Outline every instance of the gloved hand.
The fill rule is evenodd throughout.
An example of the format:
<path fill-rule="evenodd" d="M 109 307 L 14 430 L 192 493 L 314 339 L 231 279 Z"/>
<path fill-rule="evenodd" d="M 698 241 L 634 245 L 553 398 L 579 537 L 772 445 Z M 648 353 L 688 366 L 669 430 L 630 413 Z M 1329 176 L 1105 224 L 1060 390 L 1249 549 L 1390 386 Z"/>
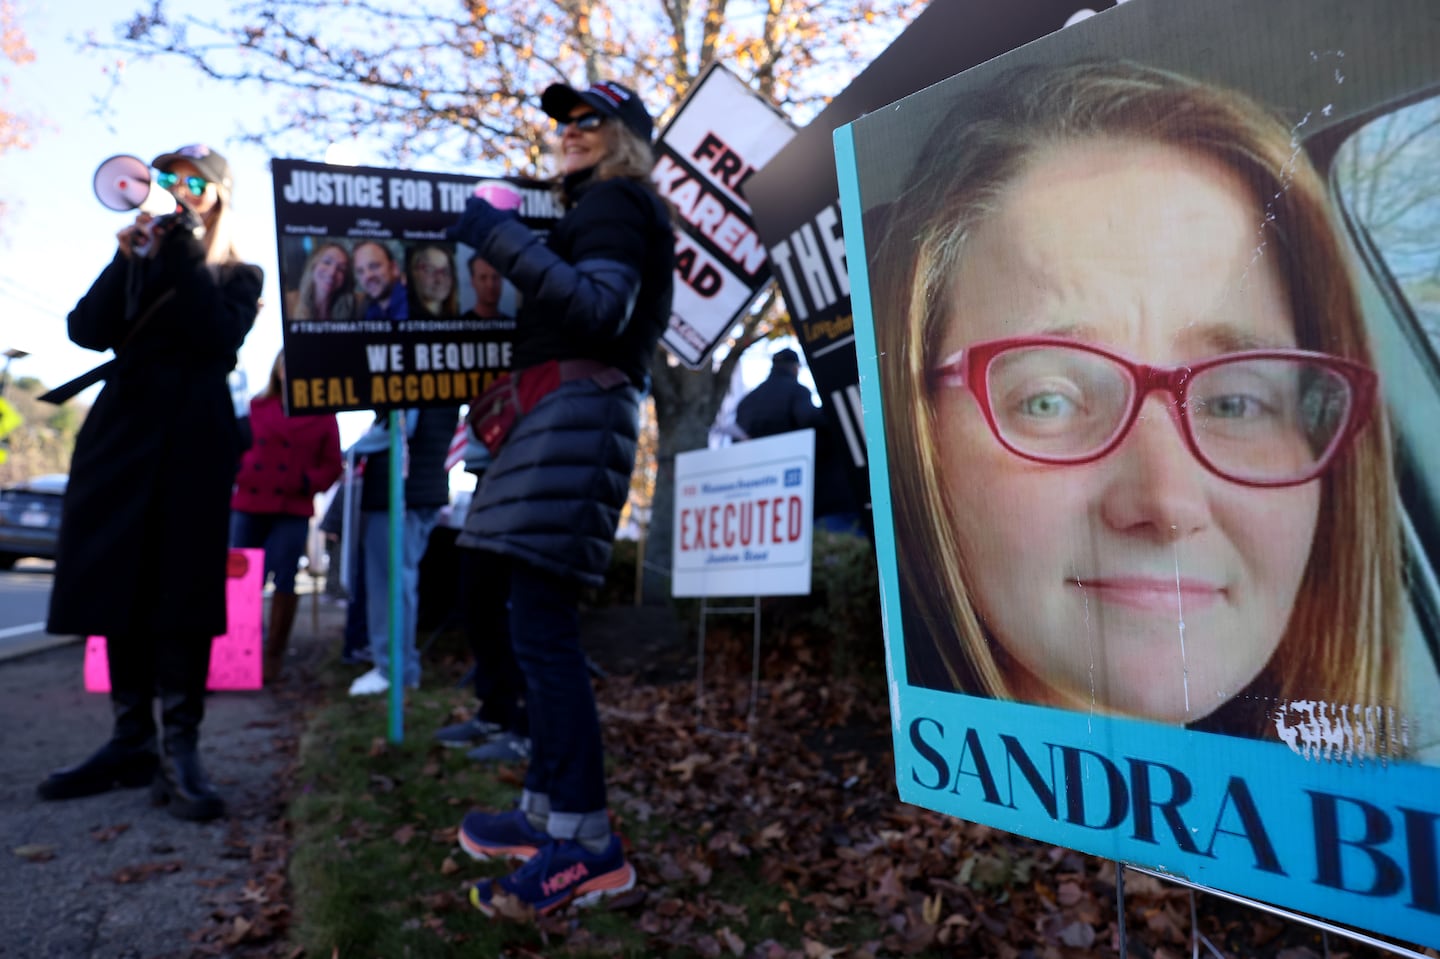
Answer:
<path fill-rule="evenodd" d="M 465 209 L 458 221 L 446 230 L 446 237 L 451 240 L 456 240 L 478 250 L 491 233 L 502 224 L 517 217 L 517 212 L 498 210 L 483 198 L 472 196 L 467 200 Z"/>

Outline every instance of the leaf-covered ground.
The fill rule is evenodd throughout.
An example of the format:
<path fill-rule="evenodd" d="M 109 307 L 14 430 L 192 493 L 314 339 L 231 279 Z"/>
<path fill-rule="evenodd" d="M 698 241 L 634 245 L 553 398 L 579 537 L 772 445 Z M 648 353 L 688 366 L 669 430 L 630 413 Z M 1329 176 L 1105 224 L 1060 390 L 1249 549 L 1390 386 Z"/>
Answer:
<path fill-rule="evenodd" d="M 310 691 L 317 701 L 299 746 L 287 823 L 292 848 L 258 859 L 251 903 L 237 902 L 218 912 L 215 928 L 196 935 L 204 952 L 252 943 L 249 955 L 347 957 L 509 955 L 762 957 L 769 959 L 888 956 L 1070 957 L 1120 955 L 1114 864 L 902 804 L 896 798 L 883 676 L 837 679 L 809 643 L 768 641 L 758 711 L 749 726 L 749 629 L 709 645 L 706 709 L 697 713 L 692 651 L 668 645 L 610 615 L 609 627 L 587 630 L 591 654 L 610 674 L 596 684 L 607 745 L 611 807 L 641 881 L 635 890 L 596 909 L 489 921 L 468 906 L 465 890 L 479 877 L 503 874 L 504 866 L 472 862 L 454 847 L 458 821 L 469 807 L 503 808 L 519 793 L 521 766 L 481 767 L 429 741 L 433 729 L 466 714 L 467 696 L 458 688 L 423 691 L 409 702 L 404 745 L 385 743 L 383 704 L 344 698 L 346 675 L 331 667 Z M 1192 955 L 1192 929 L 1200 931 L 1199 956 L 1303 958 L 1326 956 L 1327 944 L 1309 928 L 1127 870 L 1126 925 L 1130 955 L 1179 958 Z M 1331 935 L 1330 957 L 1380 955 Z M 465 667 L 458 657 L 445 667 L 457 679 Z"/>

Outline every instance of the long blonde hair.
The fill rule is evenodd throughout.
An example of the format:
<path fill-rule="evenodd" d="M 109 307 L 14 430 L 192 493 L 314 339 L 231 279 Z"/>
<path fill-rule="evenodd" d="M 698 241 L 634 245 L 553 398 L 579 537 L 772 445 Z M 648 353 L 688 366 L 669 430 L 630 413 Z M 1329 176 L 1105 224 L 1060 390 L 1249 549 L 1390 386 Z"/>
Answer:
<path fill-rule="evenodd" d="M 1135 64 L 1108 62 L 1019 71 L 987 90 L 969 93 L 938 124 L 897 201 L 883 214 L 878 241 L 868 243 L 886 427 L 908 674 L 914 684 L 1015 699 L 1005 651 L 987 632 L 967 586 L 969 566 L 1004 558 L 966 556 L 952 526 L 936 439 L 936 405 L 929 374 L 955 298 L 947 292 L 974 228 L 998 209 L 1000 195 L 1038 151 L 1102 137 L 1154 141 L 1213 157 L 1237 172 L 1252 191 L 1264 222 L 1259 240 L 1276 259 L 1291 300 L 1298 345 L 1374 366 L 1347 258 L 1336 231 L 1321 180 L 1280 120 L 1239 94 Z M 1388 424 L 1377 414 L 1344 457 L 1322 477 L 1319 519 L 1311 553 L 1281 645 L 1247 691 L 1213 714 L 1215 728 L 1262 736 L 1278 703 L 1321 695 L 1335 704 L 1393 705 L 1398 688 L 1396 643 L 1404 617 L 1397 509 Z"/>
<path fill-rule="evenodd" d="M 292 319 L 313 319 L 319 316 L 315 290 L 314 267 L 320 256 L 328 250 L 333 249 L 342 253 L 346 261 L 346 281 L 334 290 L 333 297 L 338 299 L 350 286 L 351 255 L 342 244 L 332 241 L 327 241 L 319 244 L 307 258 L 302 271 L 295 308 Z"/>
<path fill-rule="evenodd" d="M 230 213 L 231 199 L 231 190 L 220 183 L 214 183 L 217 193 L 217 201 L 210 214 L 205 235 L 202 241 L 205 251 L 205 262 L 213 269 L 223 265 L 242 262 L 234 243 L 234 230 Z"/>

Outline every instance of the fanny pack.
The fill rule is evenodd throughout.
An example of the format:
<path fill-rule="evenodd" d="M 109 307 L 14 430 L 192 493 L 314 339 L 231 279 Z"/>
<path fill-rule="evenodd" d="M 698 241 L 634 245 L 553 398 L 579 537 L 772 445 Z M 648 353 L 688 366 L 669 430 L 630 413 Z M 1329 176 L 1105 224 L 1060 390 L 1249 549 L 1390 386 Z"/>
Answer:
<path fill-rule="evenodd" d="M 566 382 L 589 378 L 606 390 L 629 382 L 628 376 L 617 368 L 592 360 L 551 360 L 511 373 L 501 374 L 494 383 L 470 404 L 467 421 L 473 434 L 492 454 L 496 454 L 521 417 L 534 409 L 544 397 Z"/>

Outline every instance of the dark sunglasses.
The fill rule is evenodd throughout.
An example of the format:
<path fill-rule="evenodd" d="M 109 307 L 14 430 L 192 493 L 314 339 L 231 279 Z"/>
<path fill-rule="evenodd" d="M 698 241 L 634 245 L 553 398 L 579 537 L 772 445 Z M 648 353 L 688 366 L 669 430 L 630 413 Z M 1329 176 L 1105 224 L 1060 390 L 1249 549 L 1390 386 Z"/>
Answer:
<path fill-rule="evenodd" d="M 198 198 L 204 194 L 209 182 L 200 176 L 186 176 L 183 180 L 191 195 Z M 156 176 L 156 184 L 164 190 L 172 190 L 182 179 L 179 175 L 172 172 L 159 172 Z"/>
<path fill-rule="evenodd" d="M 581 131 L 593 131 L 601 127 L 607 121 L 605 117 L 598 113 L 589 113 L 580 117 L 565 121 L 557 121 L 559 131 L 563 133 L 568 128 L 572 127 Z"/>

